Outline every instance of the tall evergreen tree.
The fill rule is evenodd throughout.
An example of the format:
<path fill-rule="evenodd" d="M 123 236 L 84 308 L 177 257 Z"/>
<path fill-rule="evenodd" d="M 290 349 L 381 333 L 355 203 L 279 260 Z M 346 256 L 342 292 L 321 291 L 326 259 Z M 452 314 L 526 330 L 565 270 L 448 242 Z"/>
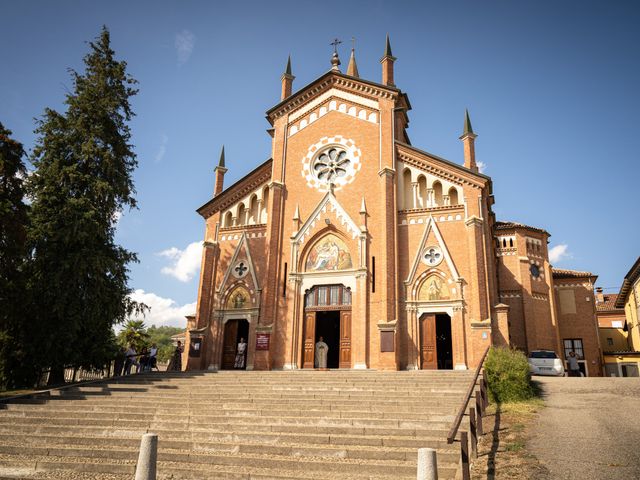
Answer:
<path fill-rule="evenodd" d="M 22 364 L 21 352 L 22 330 L 25 304 L 24 295 L 24 280 L 23 269 L 26 256 L 26 229 L 28 208 L 24 201 L 24 180 L 26 176 L 26 170 L 23 160 L 24 155 L 23 145 L 11 138 L 12 132 L 0 124 L 0 388 L 20 383 L 16 378 L 16 367 Z"/>
<path fill-rule="evenodd" d="M 115 216 L 125 208 L 136 208 L 132 175 L 137 164 L 128 123 L 134 115 L 128 99 L 136 94 L 135 81 L 126 71 L 126 62 L 116 60 L 108 30 L 104 26 L 99 36 L 89 44 L 89 52 L 84 58 L 85 70 L 82 74 L 70 69 L 74 88 L 66 97 L 67 110 L 65 115 L 47 108 L 37 127 L 38 138 L 32 159 L 37 171 L 29 179 L 29 191 L 33 198 L 29 244 L 32 256 L 29 279 L 35 306 L 32 345 L 33 364 L 36 369 L 51 366 L 50 383 L 61 381 L 62 366 L 100 367 L 111 353 L 104 346 L 113 344 L 112 328 L 142 306 L 129 298 L 128 264 L 138 261 L 136 255 L 115 243 Z"/>

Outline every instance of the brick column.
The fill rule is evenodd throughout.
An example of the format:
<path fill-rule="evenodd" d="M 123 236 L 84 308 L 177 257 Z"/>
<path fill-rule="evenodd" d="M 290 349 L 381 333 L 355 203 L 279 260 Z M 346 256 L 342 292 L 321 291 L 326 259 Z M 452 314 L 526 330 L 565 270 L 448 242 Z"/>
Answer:
<path fill-rule="evenodd" d="M 492 320 L 492 346 L 510 346 L 509 335 L 508 314 L 510 306 L 501 303 L 494 306 L 496 314 L 496 318 Z"/>

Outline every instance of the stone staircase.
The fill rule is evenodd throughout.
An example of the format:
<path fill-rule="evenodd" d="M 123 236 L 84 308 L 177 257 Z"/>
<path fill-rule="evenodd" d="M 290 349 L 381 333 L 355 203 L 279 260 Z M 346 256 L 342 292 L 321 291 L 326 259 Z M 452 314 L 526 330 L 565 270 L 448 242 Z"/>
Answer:
<path fill-rule="evenodd" d="M 359 371 L 295 371 L 291 372 L 212 372 L 134 375 L 104 382 L 58 390 L 32 398 L 15 399 L 0 410 L 0 479 L 133 479 L 141 436 L 149 431 L 159 435 L 158 474 L 159 479 L 384 479 L 416 479 L 417 448 L 429 447 L 438 449 L 439 479 L 455 479 L 459 461 L 459 444 L 447 445 L 446 435 L 472 378 L 473 372 L 435 371 L 394 372 Z"/>

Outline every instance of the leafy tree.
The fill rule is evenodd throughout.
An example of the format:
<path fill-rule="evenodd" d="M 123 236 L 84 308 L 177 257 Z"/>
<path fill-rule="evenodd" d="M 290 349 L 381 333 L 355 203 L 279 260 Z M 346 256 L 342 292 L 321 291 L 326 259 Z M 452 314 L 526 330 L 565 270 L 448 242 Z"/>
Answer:
<path fill-rule="evenodd" d="M 134 115 L 128 100 L 138 92 L 134 87 L 137 82 L 126 72 L 126 62 L 116 60 L 108 30 L 104 26 L 99 36 L 89 44 L 89 52 L 84 58 L 85 72 L 80 73 L 70 69 L 74 89 L 65 96 L 67 110 L 64 114 L 47 108 L 36 129 L 38 136 L 32 159 L 37 171 L 28 179 L 29 191 L 33 199 L 29 240 L 31 259 L 29 271 L 29 288 L 36 308 L 32 316 L 32 357 L 34 369 L 51 366 L 50 384 L 59 382 L 65 365 L 100 368 L 113 353 L 103 347 L 110 343 L 112 327 L 145 307 L 129 298 L 131 291 L 128 285 L 129 263 L 138 261 L 136 255 L 114 243 L 114 216 L 126 207 L 136 208 L 132 175 L 137 164 L 128 123 Z"/>
<path fill-rule="evenodd" d="M 146 331 L 149 335 L 149 341 L 151 344 L 155 343 L 158 348 L 158 352 L 157 357 L 159 362 L 168 362 L 174 351 L 175 347 L 171 338 L 174 335 L 184 332 L 184 329 L 175 327 L 165 326 L 157 327 L 153 325 Z"/>
<path fill-rule="evenodd" d="M 23 340 L 23 319 L 25 315 L 24 286 L 23 268 L 26 257 L 26 232 L 28 208 L 24 201 L 24 181 L 27 172 L 23 160 L 24 154 L 23 145 L 11 138 L 12 132 L 0 124 L 0 389 L 20 383 L 21 367 L 24 363 L 22 344 Z"/>

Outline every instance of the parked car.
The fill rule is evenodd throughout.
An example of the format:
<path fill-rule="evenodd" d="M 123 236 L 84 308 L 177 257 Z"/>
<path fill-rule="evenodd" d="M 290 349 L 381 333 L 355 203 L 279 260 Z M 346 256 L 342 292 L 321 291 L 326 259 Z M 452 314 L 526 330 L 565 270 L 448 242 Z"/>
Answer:
<path fill-rule="evenodd" d="M 541 375 L 564 376 L 565 371 L 562 361 L 554 351 L 542 350 L 534 350 L 529 353 L 528 361 L 531 374 L 536 375 Z"/>

